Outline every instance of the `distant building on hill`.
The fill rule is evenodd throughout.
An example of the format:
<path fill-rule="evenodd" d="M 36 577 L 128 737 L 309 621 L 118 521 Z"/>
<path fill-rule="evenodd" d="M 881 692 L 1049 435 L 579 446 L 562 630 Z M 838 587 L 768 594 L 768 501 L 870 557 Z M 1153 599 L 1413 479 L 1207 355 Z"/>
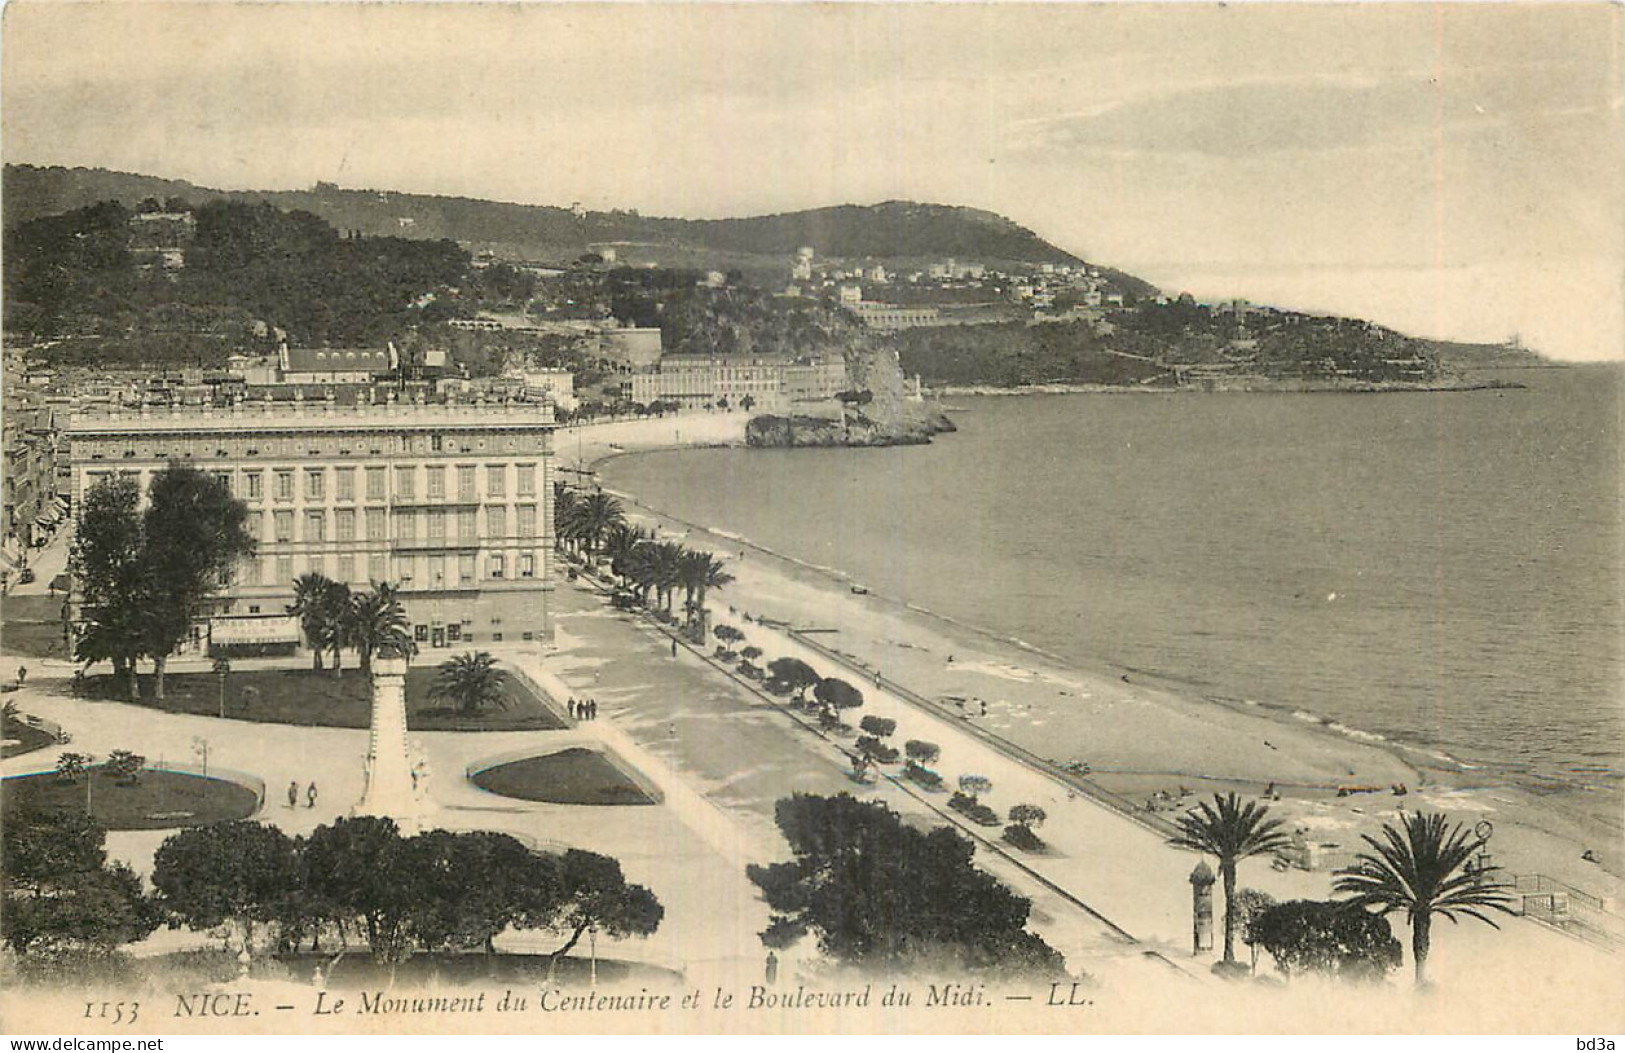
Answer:
<path fill-rule="evenodd" d="M 907 307 L 867 301 L 847 306 L 866 325 L 875 329 L 891 331 L 922 326 L 933 326 L 942 324 L 942 313 L 937 307 Z"/>

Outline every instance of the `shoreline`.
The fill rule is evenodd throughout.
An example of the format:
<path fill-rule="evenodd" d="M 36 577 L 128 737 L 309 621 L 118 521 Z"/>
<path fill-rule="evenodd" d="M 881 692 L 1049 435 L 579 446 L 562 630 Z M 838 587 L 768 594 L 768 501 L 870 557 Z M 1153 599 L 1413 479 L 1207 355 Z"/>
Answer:
<path fill-rule="evenodd" d="M 1289 823 L 1347 843 L 1406 806 L 1439 809 L 1469 823 L 1493 814 L 1506 867 L 1515 872 L 1540 872 L 1612 899 L 1620 893 L 1621 836 L 1580 805 L 1569 806 L 1502 773 L 1422 747 L 1346 727 L 1328 718 L 1201 691 L 1177 680 L 1064 658 L 1005 635 L 885 596 L 852 593 L 853 578 L 836 568 L 815 565 L 706 524 L 680 520 L 626 492 L 605 487 L 628 505 L 628 512 L 669 536 L 723 555 L 738 580 L 713 600 L 736 613 L 814 631 L 818 642 L 858 668 L 882 671 L 886 678 L 940 704 L 957 705 L 978 730 L 1054 765 L 1088 763 L 1091 780 L 1107 791 L 1140 800 L 1161 790 L 1172 804 L 1183 781 L 1195 789 L 1259 794 L 1272 782 Z M 591 426 L 577 438 L 581 466 L 595 471 L 626 454 L 744 444 L 742 415 L 719 415 Z M 1588 847 L 1603 857 L 1602 867 L 1579 859 Z"/>
<path fill-rule="evenodd" d="M 1173 396 L 1246 394 L 1250 395 L 1393 394 L 1523 390 L 1527 386 L 1511 381 L 1464 382 L 1460 383 L 1435 383 L 1423 385 L 1380 384 L 1323 385 L 1289 382 L 1257 386 L 1227 385 L 1206 389 L 1198 387 L 1168 387 L 1067 383 L 1063 382 L 1018 385 L 1013 387 L 985 385 L 945 385 L 926 389 L 927 396 L 933 398 L 968 396 L 1001 397 L 1060 394 L 1155 395 Z M 1507 371 L 1525 367 L 1498 367 Z"/>

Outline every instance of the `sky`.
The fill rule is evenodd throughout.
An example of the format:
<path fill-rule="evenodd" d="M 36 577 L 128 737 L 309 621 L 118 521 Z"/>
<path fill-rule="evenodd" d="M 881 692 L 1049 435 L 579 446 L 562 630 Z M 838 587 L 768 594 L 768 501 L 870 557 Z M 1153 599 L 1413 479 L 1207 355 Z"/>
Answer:
<path fill-rule="evenodd" d="M 774 4 L 770 5 L 54 4 L 24 0 L 4 8 L 0 148 L 7 162 L 112 167 L 232 189 L 306 188 L 314 182 L 692 217 L 735 216 L 901 198 L 976 206 L 1005 214 L 1067 250 L 1179 291 L 1371 318 L 1417 335 L 1498 342 L 1514 335 L 1554 358 L 1625 358 L 1625 113 L 1622 109 L 1622 9 L 1616 5 L 1286 5 Z"/>

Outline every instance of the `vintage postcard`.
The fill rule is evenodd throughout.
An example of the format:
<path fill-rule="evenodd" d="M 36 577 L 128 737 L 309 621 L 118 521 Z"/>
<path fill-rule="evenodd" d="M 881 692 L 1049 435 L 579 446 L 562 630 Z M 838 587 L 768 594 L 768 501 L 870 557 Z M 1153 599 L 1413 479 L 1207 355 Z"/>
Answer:
<path fill-rule="evenodd" d="M 4 581 L 0 1029 L 11 1035 L 562 1033 L 1560 1033 L 1607 1044 L 1625 1012 L 1625 794 L 1621 494 L 1625 146 L 1619 5 L 21 3 L 3 10 Z"/>

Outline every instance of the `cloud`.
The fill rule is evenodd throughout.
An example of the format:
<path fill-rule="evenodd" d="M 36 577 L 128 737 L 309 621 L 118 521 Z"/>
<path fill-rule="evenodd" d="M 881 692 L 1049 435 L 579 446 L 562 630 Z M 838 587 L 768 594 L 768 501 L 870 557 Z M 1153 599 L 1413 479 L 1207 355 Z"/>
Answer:
<path fill-rule="evenodd" d="M 1335 151 L 1392 145 L 1519 122 L 1580 114 L 1607 115 L 1617 102 L 1617 92 L 1597 70 L 1561 65 L 1540 65 L 1515 69 L 1448 70 L 1443 74 L 1370 81 L 1311 78 L 1228 81 L 1139 96 L 1086 111 L 1027 121 L 1012 129 L 1015 148 L 1024 152 L 1183 154 L 1239 159 L 1266 153 Z"/>

